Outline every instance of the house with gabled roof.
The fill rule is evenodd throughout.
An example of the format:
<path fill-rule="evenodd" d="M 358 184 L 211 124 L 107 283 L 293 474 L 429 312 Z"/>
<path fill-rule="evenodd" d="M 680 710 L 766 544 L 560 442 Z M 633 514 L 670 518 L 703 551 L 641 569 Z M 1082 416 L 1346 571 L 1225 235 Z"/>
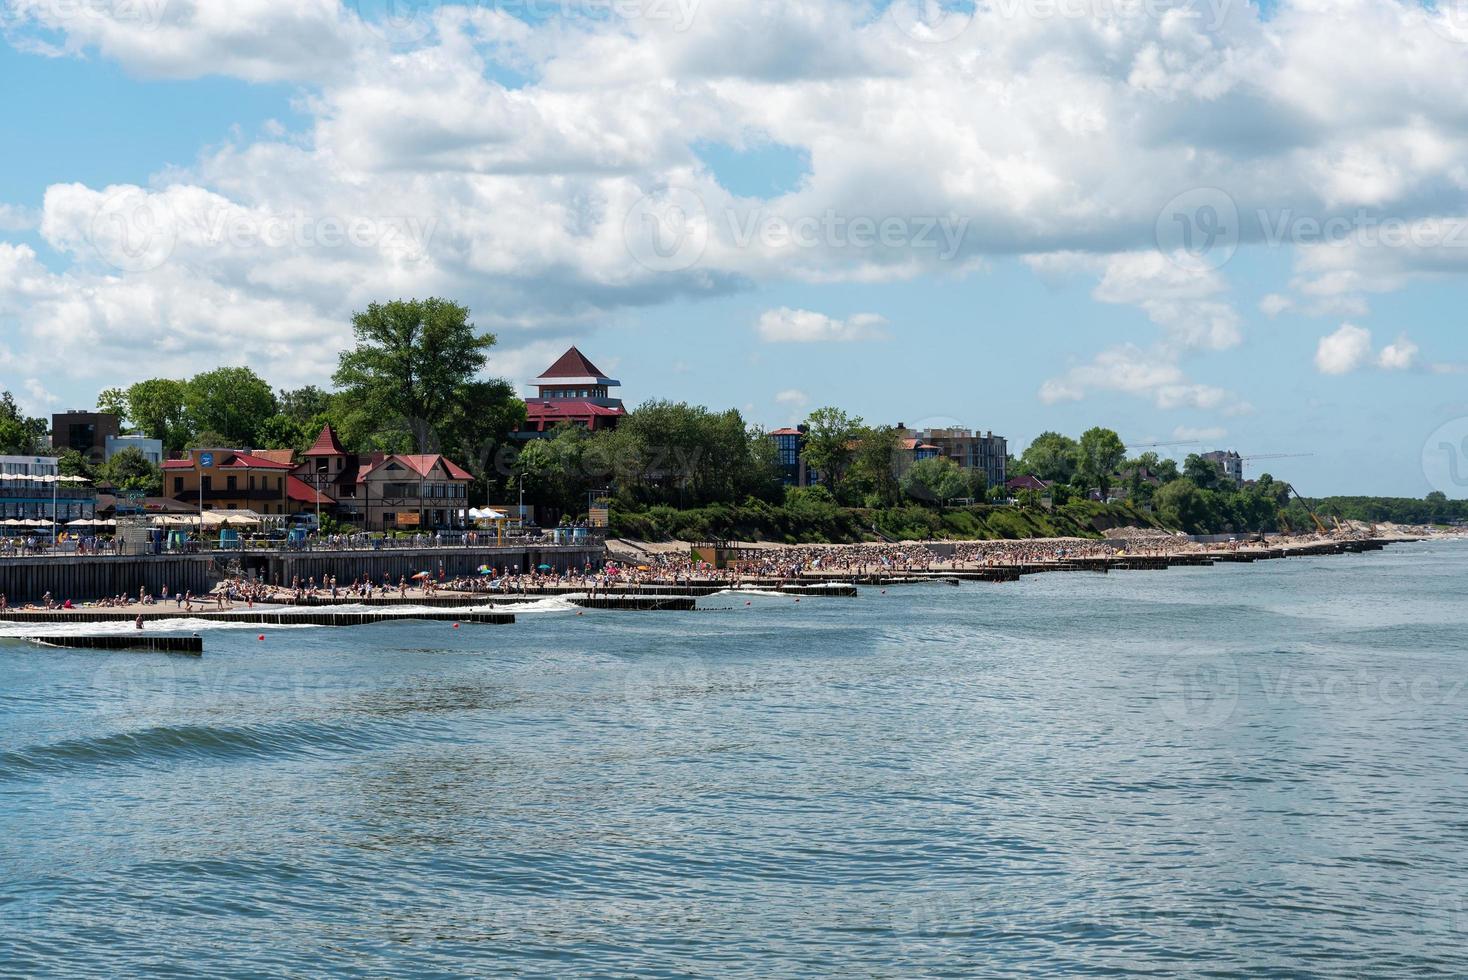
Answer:
<path fill-rule="evenodd" d="M 224 448 L 191 450 L 184 458 L 163 461 L 164 494 L 180 502 L 201 506 L 203 510 L 250 510 L 265 516 L 284 516 L 291 513 L 287 484 L 292 468 L 290 464 L 240 450 Z"/>
<path fill-rule="evenodd" d="M 293 470 L 293 476 L 308 489 L 330 497 L 337 518 L 367 530 L 432 530 L 464 527 L 471 473 L 439 454 L 348 453 L 331 426 L 327 424 Z"/>

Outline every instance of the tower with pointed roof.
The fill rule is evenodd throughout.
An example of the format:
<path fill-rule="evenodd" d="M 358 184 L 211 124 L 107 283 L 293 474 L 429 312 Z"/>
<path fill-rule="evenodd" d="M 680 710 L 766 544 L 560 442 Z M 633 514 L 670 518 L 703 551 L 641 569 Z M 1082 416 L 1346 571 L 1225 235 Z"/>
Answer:
<path fill-rule="evenodd" d="M 621 400 L 614 396 L 612 389 L 620 387 L 620 382 L 609 377 L 573 346 L 531 383 L 537 388 L 537 397 L 526 400 L 527 422 L 522 435 L 530 439 L 544 434 L 562 424 L 576 425 L 592 431 L 613 428 L 626 412 Z"/>

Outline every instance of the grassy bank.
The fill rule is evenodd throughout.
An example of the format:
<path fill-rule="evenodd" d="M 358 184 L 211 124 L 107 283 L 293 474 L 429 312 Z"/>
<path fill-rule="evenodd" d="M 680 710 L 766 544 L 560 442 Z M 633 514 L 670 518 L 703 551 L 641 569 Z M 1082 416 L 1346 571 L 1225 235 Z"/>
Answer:
<path fill-rule="evenodd" d="M 1108 528 L 1126 525 L 1158 526 L 1156 519 L 1125 504 L 1103 504 L 1087 501 L 1074 501 L 1054 510 L 983 505 L 939 509 L 914 506 L 881 509 L 847 508 L 815 501 L 795 501 L 779 506 L 751 499 L 742 505 L 718 505 L 682 510 L 660 505 L 637 511 L 613 508 L 610 527 L 615 536 L 655 541 L 725 539 L 790 543 L 849 543 L 887 539 L 942 539 L 985 540 L 1064 536 L 1100 538 Z"/>

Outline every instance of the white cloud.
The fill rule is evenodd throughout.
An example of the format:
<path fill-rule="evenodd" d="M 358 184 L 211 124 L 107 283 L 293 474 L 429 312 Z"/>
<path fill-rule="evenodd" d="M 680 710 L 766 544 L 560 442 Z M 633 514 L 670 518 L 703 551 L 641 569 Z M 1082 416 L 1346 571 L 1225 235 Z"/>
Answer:
<path fill-rule="evenodd" d="M 24 231 L 33 229 L 37 225 L 39 218 L 37 214 L 27 209 L 14 205 L 0 203 L 0 231 Z"/>
<path fill-rule="evenodd" d="M 1048 404 L 1063 401 L 1079 401 L 1094 391 L 1121 393 L 1149 399 L 1160 409 L 1168 410 L 1186 408 L 1209 410 L 1225 408 L 1235 397 L 1225 389 L 1189 381 L 1171 353 L 1157 349 L 1145 350 L 1130 343 L 1099 352 L 1090 362 L 1072 367 L 1062 375 L 1045 381 L 1039 391 L 1040 400 Z"/>
<path fill-rule="evenodd" d="M 769 343 L 801 343 L 850 342 L 880 339 L 885 336 L 882 329 L 887 321 L 877 314 L 863 313 L 854 315 L 844 320 L 835 318 L 813 311 L 782 307 L 763 312 L 758 321 L 757 330 L 762 341 Z"/>
<path fill-rule="evenodd" d="M 1378 366 L 1385 370 L 1405 370 L 1411 368 L 1414 364 L 1420 348 L 1405 336 L 1400 336 L 1394 343 L 1386 346 L 1379 353 L 1377 360 Z"/>
<path fill-rule="evenodd" d="M 868 6 L 834 0 L 704 0 L 645 15 L 517 20 L 489 4 L 400 4 L 405 16 L 357 16 L 358 4 L 319 0 L 140 0 L 138 4 L 57 3 L 55 0 L 7 0 L 0 30 L 32 52 L 105 58 L 148 78 L 214 75 L 301 85 L 296 111 L 306 120 L 299 132 L 265 125 L 263 137 L 204 149 L 196 162 L 157 175 L 139 191 L 178 222 L 175 241 L 158 267 L 107 264 L 127 240 L 107 210 L 107 187 L 59 185 L 48 191 L 38 223 L 46 242 L 71 261 L 57 271 L 18 266 L 0 243 L 0 322 L 7 343 L 26 358 L 58 341 L 96 345 L 96 360 L 114 371 L 156 371 L 248 352 L 277 382 L 330 369 L 348 318 L 365 300 L 445 292 L 466 301 L 512 350 L 676 297 L 719 294 L 771 281 L 871 282 L 974 270 L 988 256 L 1077 253 L 1099 258 L 1094 299 L 1136 306 L 1161 328 L 1162 340 L 1143 356 L 1168 381 L 1142 384 L 1105 354 L 1091 368 L 1047 382 L 1049 398 L 1107 387 L 1095 371 L 1118 371 L 1111 390 L 1132 390 L 1163 404 L 1227 404 L 1230 395 L 1182 376 L 1182 352 L 1222 350 L 1240 343 L 1240 324 L 1221 273 L 1178 268 L 1152 250 L 1159 211 L 1174 195 L 1204 186 L 1227 191 L 1242 215 L 1296 213 L 1323 218 L 1367 208 L 1421 222 L 1462 211 L 1468 150 L 1460 93 L 1468 88 L 1468 63 L 1447 14 L 1391 0 L 1284 0 L 1263 17 L 1251 3 L 1211 6 L 1207 17 L 1132 4 L 1086 18 L 1059 16 L 1041 4 L 978 5 L 971 25 L 945 45 L 920 43 Z M 1365 296 L 1424 276 L 1468 273 L 1467 248 L 1299 248 L 1293 286 L 1313 309 L 1359 317 Z M 795 189 L 762 202 L 732 196 L 698 158 L 700 143 L 741 144 L 753 138 L 802 150 L 811 166 Z M 627 220 L 646 196 L 681 187 L 706 238 L 689 263 L 665 265 L 638 251 Z M 276 248 L 217 234 L 232 223 L 416 222 L 427 236 Z M 788 328 L 830 341 L 880 333 L 881 320 L 811 318 Z M 745 233 L 815 221 L 810 235 Z M 1255 220 L 1237 229 L 1246 246 L 1263 238 Z M 871 244 L 851 232 L 859 220 L 878 230 Z"/>
<path fill-rule="evenodd" d="M 1316 369 L 1324 374 L 1337 375 L 1347 374 L 1366 367 L 1374 367 L 1383 370 L 1408 370 L 1416 364 L 1419 346 L 1402 334 L 1395 341 L 1373 354 L 1372 336 L 1369 330 L 1349 323 L 1344 323 L 1333 333 L 1319 340 L 1315 357 Z"/>
<path fill-rule="evenodd" d="M 1355 371 L 1370 361 L 1372 341 L 1370 331 L 1346 322 L 1335 332 L 1319 340 L 1315 357 L 1317 370 L 1325 374 L 1339 375 Z"/>
<path fill-rule="evenodd" d="M 795 407 L 802 406 L 809 403 L 809 396 L 803 391 L 796 389 L 787 389 L 779 392 L 774 396 L 774 400 L 780 404 Z"/>

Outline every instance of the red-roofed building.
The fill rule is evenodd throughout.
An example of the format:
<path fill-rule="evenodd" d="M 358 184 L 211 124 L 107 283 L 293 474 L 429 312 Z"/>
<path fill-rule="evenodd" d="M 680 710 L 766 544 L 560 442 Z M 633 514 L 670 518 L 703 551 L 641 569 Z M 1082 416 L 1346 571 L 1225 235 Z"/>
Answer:
<path fill-rule="evenodd" d="M 562 424 L 576 425 L 591 431 L 614 428 L 626 412 L 621 400 L 613 396 L 611 390 L 620 386 L 620 382 L 607 376 L 574 346 L 532 382 L 537 388 L 537 397 L 526 399 L 527 419 L 521 438 L 536 438 Z"/>
<path fill-rule="evenodd" d="M 291 472 L 291 464 L 232 449 L 197 449 L 182 459 L 168 460 L 163 463 L 165 494 L 181 502 L 199 505 L 205 510 L 250 510 L 266 516 L 286 516 L 290 511 L 287 483 Z"/>
<path fill-rule="evenodd" d="M 461 467 L 439 454 L 359 454 L 347 452 L 328 424 L 294 469 L 294 476 L 308 490 L 315 490 L 331 500 L 335 515 L 346 522 L 368 530 L 427 530 L 464 527 L 468 488 L 474 477 Z"/>

